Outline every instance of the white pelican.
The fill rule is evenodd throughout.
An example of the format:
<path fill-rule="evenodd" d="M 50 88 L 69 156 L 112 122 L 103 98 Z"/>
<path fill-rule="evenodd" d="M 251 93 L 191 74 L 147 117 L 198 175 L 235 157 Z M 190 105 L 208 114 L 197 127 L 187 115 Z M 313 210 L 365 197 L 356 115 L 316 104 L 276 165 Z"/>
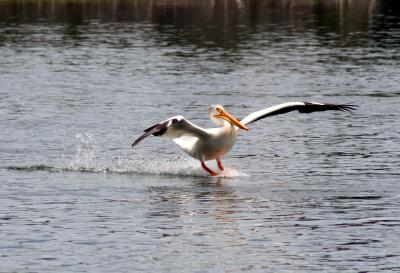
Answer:
<path fill-rule="evenodd" d="M 224 170 L 221 159 L 234 146 L 239 129 L 250 131 L 247 125 L 261 119 L 271 116 L 285 113 L 296 110 L 301 113 L 307 113 L 330 110 L 348 111 L 355 110 L 356 105 L 346 104 L 333 104 L 310 102 L 288 102 L 267 108 L 250 114 L 240 121 L 224 109 L 222 105 L 212 105 L 209 109 L 209 115 L 211 120 L 217 125 L 222 127 L 214 128 L 204 129 L 194 124 L 187 120 L 182 116 L 174 116 L 151 127 L 145 130 L 143 134 L 133 142 L 132 147 L 136 145 L 150 135 L 169 138 L 179 145 L 188 155 L 199 160 L 203 168 L 212 176 L 216 176 L 219 174 L 206 166 L 205 161 L 213 160 L 217 161 L 218 168 L 222 171 Z"/>

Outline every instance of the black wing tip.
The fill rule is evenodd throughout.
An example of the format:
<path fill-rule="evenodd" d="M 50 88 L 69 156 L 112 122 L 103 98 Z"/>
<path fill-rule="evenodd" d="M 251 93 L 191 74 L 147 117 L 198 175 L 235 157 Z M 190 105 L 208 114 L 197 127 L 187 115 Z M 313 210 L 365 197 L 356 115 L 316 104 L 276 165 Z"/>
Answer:
<path fill-rule="evenodd" d="M 338 110 L 342 111 L 346 111 L 352 113 L 354 112 L 351 112 L 357 110 L 358 106 L 353 104 L 339 104 L 341 105 L 336 105 L 338 109 Z"/>
<path fill-rule="evenodd" d="M 147 137 L 151 135 L 158 137 L 162 137 L 165 133 L 170 125 L 174 123 L 176 123 L 180 120 L 177 118 L 172 118 L 170 119 L 165 121 L 154 125 L 148 128 L 143 131 L 144 134 L 142 135 L 134 141 L 131 145 L 131 147 L 137 146 L 136 145 L 140 142 Z"/>
<path fill-rule="evenodd" d="M 141 141 L 150 135 L 151 135 L 151 132 L 144 132 L 144 134 L 143 134 L 134 141 L 131 145 L 131 147 L 133 147 L 140 143 Z"/>
<path fill-rule="evenodd" d="M 140 142 L 145 138 L 143 137 L 144 138 L 140 137 L 134 141 L 131 145 L 131 148 L 135 147 L 138 143 L 139 145 L 139 141 Z"/>
<path fill-rule="evenodd" d="M 340 104 L 326 103 L 308 102 L 302 102 L 306 105 L 304 106 L 321 106 L 321 109 L 319 109 L 323 111 L 326 110 L 331 110 L 346 111 L 352 113 L 352 111 L 353 111 L 357 110 L 358 106 L 354 104 Z M 305 112 L 308 112 L 306 111 L 302 110 Z"/>

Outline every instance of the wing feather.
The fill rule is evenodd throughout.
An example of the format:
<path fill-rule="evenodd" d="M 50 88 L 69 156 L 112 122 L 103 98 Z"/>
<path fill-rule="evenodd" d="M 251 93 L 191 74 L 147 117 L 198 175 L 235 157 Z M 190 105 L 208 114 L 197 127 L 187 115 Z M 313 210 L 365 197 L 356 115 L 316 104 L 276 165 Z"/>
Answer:
<path fill-rule="evenodd" d="M 170 139 L 174 139 L 179 138 L 183 136 L 188 136 L 201 137 L 207 135 L 204 129 L 200 127 L 195 125 L 187 120 L 181 116 L 175 116 L 152 126 L 144 130 L 144 134 L 143 134 L 134 141 L 131 146 L 135 146 L 144 139 L 151 135 L 159 137 L 166 137 Z"/>
<path fill-rule="evenodd" d="M 334 104 L 311 102 L 287 102 L 289 103 L 284 103 L 261 110 L 250 114 L 244 118 L 241 122 L 244 124 L 249 124 L 261 119 L 271 116 L 276 115 L 287 113 L 296 110 L 301 113 L 308 113 L 320 111 L 334 110 L 337 111 L 347 111 L 351 112 L 351 110 L 355 110 L 357 106 L 350 104 Z"/>

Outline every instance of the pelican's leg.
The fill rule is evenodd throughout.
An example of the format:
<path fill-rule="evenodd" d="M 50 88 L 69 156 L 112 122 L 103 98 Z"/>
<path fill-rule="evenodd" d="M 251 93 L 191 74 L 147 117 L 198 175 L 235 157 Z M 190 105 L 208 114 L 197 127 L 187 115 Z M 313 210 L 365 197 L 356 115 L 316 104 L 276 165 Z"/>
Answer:
<path fill-rule="evenodd" d="M 224 171 L 224 166 L 223 168 L 222 161 L 219 159 L 215 160 L 217 161 L 218 168 L 222 171 Z"/>
<path fill-rule="evenodd" d="M 209 174 L 213 176 L 217 176 L 219 174 L 215 172 L 209 168 L 205 165 L 204 161 L 201 161 L 201 164 L 204 170 L 206 170 Z"/>

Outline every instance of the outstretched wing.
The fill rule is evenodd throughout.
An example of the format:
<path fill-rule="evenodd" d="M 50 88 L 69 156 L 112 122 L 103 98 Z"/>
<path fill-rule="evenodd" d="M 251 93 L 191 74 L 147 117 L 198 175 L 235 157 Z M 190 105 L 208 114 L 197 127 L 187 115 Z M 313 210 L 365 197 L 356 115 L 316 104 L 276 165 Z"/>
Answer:
<path fill-rule="evenodd" d="M 174 116 L 151 127 L 145 130 L 143 135 L 142 135 L 133 142 L 132 147 L 136 145 L 144 139 L 150 135 L 162 137 L 166 137 L 172 139 L 178 138 L 184 136 L 191 136 L 198 137 L 205 136 L 207 133 L 202 128 L 195 125 L 187 120 L 182 116 Z"/>
<path fill-rule="evenodd" d="M 351 112 L 351 110 L 355 110 L 357 106 L 350 104 L 332 104 L 312 102 L 287 102 L 289 103 L 284 103 L 261 110 L 250 114 L 240 122 L 244 124 L 249 124 L 261 119 L 271 116 L 276 115 L 282 114 L 296 110 L 301 113 L 308 113 L 320 111 L 334 110 L 339 111 L 347 111 Z"/>

